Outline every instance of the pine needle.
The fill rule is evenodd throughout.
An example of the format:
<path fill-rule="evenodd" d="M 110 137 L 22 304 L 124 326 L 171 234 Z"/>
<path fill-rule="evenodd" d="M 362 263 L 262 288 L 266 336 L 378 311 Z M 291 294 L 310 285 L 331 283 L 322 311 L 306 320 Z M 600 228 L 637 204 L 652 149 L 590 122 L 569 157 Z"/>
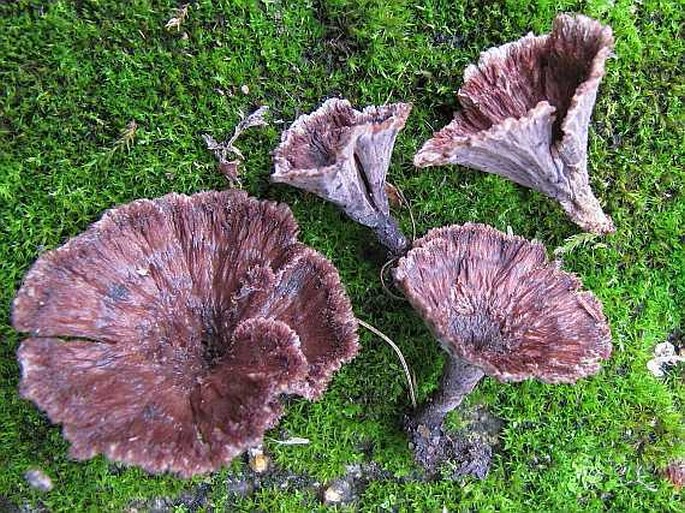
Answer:
<path fill-rule="evenodd" d="M 416 394 L 411 372 L 404 356 L 400 349 L 389 337 L 373 326 L 360 319 L 358 319 L 359 324 L 379 337 L 387 343 L 396 353 L 400 361 L 405 374 L 409 389 L 409 393 L 413 409 L 417 407 Z"/>

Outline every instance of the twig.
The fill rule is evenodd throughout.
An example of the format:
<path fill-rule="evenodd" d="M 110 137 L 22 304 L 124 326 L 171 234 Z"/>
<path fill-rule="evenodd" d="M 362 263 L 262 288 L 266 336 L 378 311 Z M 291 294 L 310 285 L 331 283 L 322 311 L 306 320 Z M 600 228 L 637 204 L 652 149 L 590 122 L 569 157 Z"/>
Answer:
<path fill-rule="evenodd" d="M 409 389 L 409 393 L 413 409 L 416 408 L 417 404 L 414 385 L 412 381 L 412 374 L 401 350 L 389 337 L 373 326 L 360 319 L 358 319 L 359 324 L 379 337 L 387 343 L 395 352 L 398 356 L 405 374 Z"/>
<path fill-rule="evenodd" d="M 173 29 L 179 31 L 182 24 L 188 16 L 189 4 L 183 4 L 182 6 L 174 10 L 173 17 L 168 20 L 164 28 L 169 31 Z"/>
<path fill-rule="evenodd" d="M 384 291 L 391 297 L 398 300 L 405 300 L 405 298 L 393 293 L 386 285 L 384 275 L 387 268 L 391 265 L 398 260 L 399 257 L 394 257 L 383 265 L 380 271 L 380 280 Z"/>
<path fill-rule="evenodd" d="M 409 213 L 412 226 L 412 243 L 416 238 L 416 224 L 411 205 L 404 194 L 402 190 L 396 187 L 398 195 L 407 208 Z"/>
<path fill-rule="evenodd" d="M 235 128 L 232 136 L 227 140 L 223 142 L 219 142 L 209 134 L 203 134 L 202 136 L 208 149 L 213 152 L 219 163 L 219 169 L 226 177 L 231 182 L 240 183 L 238 176 L 238 167 L 244 159 L 242 152 L 235 146 L 235 142 L 242 134 L 246 130 L 253 127 L 266 126 L 268 123 L 265 118 L 269 108 L 268 106 L 262 106 L 246 117 L 241 113 L 241 120 Z M 229 154 L 236 155 L 236 159 L 229 160 Z"/>

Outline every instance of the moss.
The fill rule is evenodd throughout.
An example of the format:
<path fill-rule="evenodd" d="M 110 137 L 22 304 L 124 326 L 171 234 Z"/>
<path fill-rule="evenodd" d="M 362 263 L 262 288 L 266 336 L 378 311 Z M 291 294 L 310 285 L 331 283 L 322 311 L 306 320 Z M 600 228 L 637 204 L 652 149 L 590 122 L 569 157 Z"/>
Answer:
<path fill-rule="evenodd" d="M 359 316 L 389 334 L 400 345 L 416 374 L 422 399 L 436 384 L 443 358 L 430 334 L 406 303 L 387 298 L 377 276 L 384 259 L 371 234 L 313 196 L 269 183 L 270 155 L 283 128 L 300 113 L 313 108 L 329 95 L 342 94 L 359 106 L 387 101 L 412 100 L 415 109 L 398 141 L 389 177 L 410 198 L 419 234 L 434 226 L 470 220 L 489 223 L 557 247 L 578 231 L 551 200 L 496 177 L 456 167 L 415 171 L 410 160 L 421 142 L 450 119 L 463 68 L 483 50 L 533 31 L 548 31 L 556 11 L 584 12 L 612 25 L 617 39 L 616 53 L 600 91 L 589 139 L 592 186 L 619 228 L 615 235 L 575 247 L 564 255 L 565 262 L 603 301 L 616 339 L 613 357 L 598 376 L 572 386 L 504 385 L 486 379 L 469 402 L 485 403 L 505 423 L 491 475 L 483 482 L 417 481 L 400 424 L 408 403 L 403 375 L 392 351 L 366 332 L 362 335 L 363 353 L 337 376 L 328 394 L 317 404 L 294 399 L 282 423 L 268 436 L 301 436 L 311 441 L 302 447 L 266 442 L 279 467 L 323 483 L 342 474 L 350 463 L 376 460 L 391 477 L 372 481 L 360 491 L 356 508 L 385 511 L 563 511 L 678 511 L 683 501 L 655 472 L 672 457 L 685 455 L 683 411 L 685 400 L 682 371 L 674 369 L 665 381 L 656 381 L 644 367 L 654 345 L 685 326 L 685 210 L 682 135 L 683 13 L 678 1 L 556 1 L 384 2 L 377 0 L 314 2 L 193 2 L 179 31 L 163 28 L 177 6 L 176 2 L 39 2 L 23 0 L 0 5 L 0 82 L 0 318 L 8 320 L 11 300 L 24 273 L 42 250 L 56 247 L 98 218 L 104 209 L 136 198 L 227 187 L 200 135 L 229 133 L 243 112 L 268 103 L 277 122 L 267 129 L 248 131 L 238 143 L 247 158 L 242 183 L 253 194 L 290 203 L 300 223 L 303 239 L 330 257 L 339 268 Z M 14 355 L 20 339 L 7 323 L 0 325 L 0 495 L 15 504 L 43 505 L 53 511 L 118 511 L 156 497 L 178 497 L 205 485 L 204 505 L 176 502 L 176 511 L 229 507 L 237 511 L 314 511 L 322 508 L 313 486 L 302 491 L 267 486 L 244 498 L 230 496 L 226 479 L 246 468 L 241 461 L 214 475 L 185 481 L 115 466 L 100 458 L 80 463 L 70 461 L 59 429 L 16 393 L 19 372 Z M 57 486 L 47 495 L 31 490 L 21 476 L 32 465 L 46 470 Z M 116 144 L 122 131 L 132 119 L 139 126 L 129 147 Z M 404 227 L 410 232 L 409 213 L 397 213 Z"/>

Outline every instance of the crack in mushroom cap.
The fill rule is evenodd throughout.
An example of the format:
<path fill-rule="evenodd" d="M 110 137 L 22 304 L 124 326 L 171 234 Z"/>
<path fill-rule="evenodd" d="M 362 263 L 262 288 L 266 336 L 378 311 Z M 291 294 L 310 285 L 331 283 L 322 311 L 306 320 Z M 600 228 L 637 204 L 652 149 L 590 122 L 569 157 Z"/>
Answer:
<path fill-rule="evenodd" d="M 403 128 L 411 108 L 411 104 L 403 103 L 367 107 L 361 112 L 353 108 L 348 100 L 334 98 L 327 101 L 312 114 L 300 116 L 282 136 L 281 143 L 274 153 L 275 170 L 271 177 L 274 182 L 284 183 L 303 189 L 335 204 L 354 220 L 373 228 L 389 215 L 388 197 L 385 188 L 386 177 L 397 133 Z"/>
<path fill-rule="evenodd" d="M 520 237 L 506 235 L 486 225 L 467 224 L 434 229 L 416 242 L 412 250 L 400 260 L 395 271 L 395 279 L 413 306 L 423 318 L 447 352 L 483 369 L 485 373 L 502 381 L 518 381 L 534 377 L 546 383 L 570 383 L 599 371 L 601 360 L 609 358 L 611 350 L 611 335 L 599 301 L 589 292 L 581 291 L 581 283 L 577 277 L 561 270 L 556 262 L 548 262 L 543 246 Z"/>
<path fill-rule="evenodd" d="M 173 471 L 185 477 L 216 469 L 261 440 L 264 431 L 274 425 L 282 413 L 278 395 L 295 393 L 314 400 L 323 393 L 333 373 L 358 351 L 357 323 L 334 266 L 321 255 L 297 241 L 297 225 L 287 206 L 254 199 L 239 191 L 201 193 L 191 196 L 173 194 L 154 200 L 140 200 L 108 211 L 102 219 L 58 249 L 43 254 L 28 273 L 13 305 L 13 327 L 32 335 L 19 346 L 18 357 L 22 368 L 21 393 L 45 411 L 53 422 L 64 424 L 64 436 L 72 442 L 71 455 L 82 460 L 101 452 L 113 460 L 141 466 L 151 472 Z"/>
<path fill-rule="evenodd" d="M 464 84 L 458 94 L 463 109 L 455 115 L 454 120 L 425 143 L 414 159 L 415 165 L 421 167 L 449 164 L 459 164 L 506 177 L 519 184 L 537 190 L 558 201 L 573 221 L 586 230 L 599 233 L 614 232 L 615 228 L 610 218 L 604 214 L 590 187 L 587 166 L 588 127 L 605 64 L 613 48 L 612 30 L 585 16 L 558 15 L 554 22 L 551 34 L 540 36 L 528 35 L 519 40 L 482 53 L 478 65 L 470 65 L 464 72 Z"/>

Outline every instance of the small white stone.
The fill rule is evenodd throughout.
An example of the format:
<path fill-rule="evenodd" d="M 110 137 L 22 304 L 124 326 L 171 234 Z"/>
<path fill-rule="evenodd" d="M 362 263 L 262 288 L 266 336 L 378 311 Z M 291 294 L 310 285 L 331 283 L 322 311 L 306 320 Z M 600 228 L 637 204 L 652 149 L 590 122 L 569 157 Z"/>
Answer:
<path fill-rule="evenodd" d="M 254 472 L 259 473 L 264 473 L 269 467 L 270 462 L 270 458 L 264 453 L 262 447 L 254 448 L 248 450 L 248 454 L 249 458 L 248 463 L 250 467 Z"/>
<path fill-rule="evenodd" d="M 24 477 L 30 486 L 40 491 L 45 492 L 50 492 L 53 488 L 53 484 L 51 478 L 40 469 L 32 469 L 27 471 L 24 475 Z"/>
<path fill-rule="evenodd" d="M 324 491 L 324 502 L 331 504 L 336 504 L 341 502 L 343 497 L 341 492 L 335 488 L 336 487 L 331 486 Z"/>
<path fill-rule="evenodd" d="M 249 87 L 246 85 L 242 85 L 240 89 L 243 94 L 248 95 L 250 91 Z"/>

